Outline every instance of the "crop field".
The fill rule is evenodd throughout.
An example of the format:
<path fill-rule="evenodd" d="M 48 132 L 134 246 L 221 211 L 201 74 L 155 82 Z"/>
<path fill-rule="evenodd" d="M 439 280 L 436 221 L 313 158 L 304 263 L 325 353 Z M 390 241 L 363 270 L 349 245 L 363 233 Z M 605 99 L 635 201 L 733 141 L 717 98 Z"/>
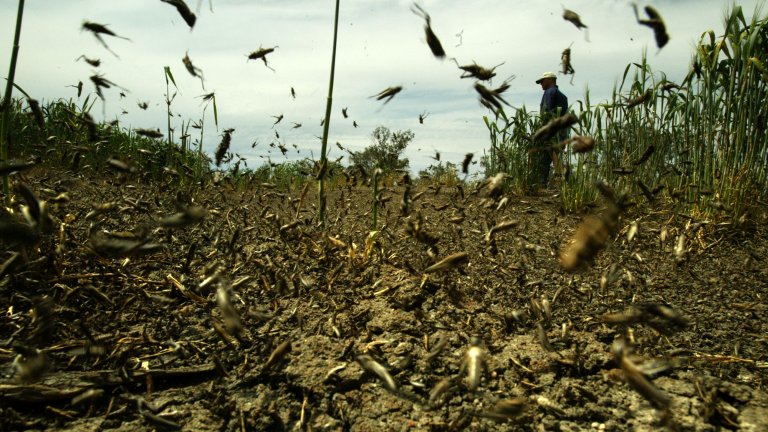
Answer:
<path fill-rule="evenodd" d="M 415 179 L 397 157 L 413 135 L 377 128 L 378 149 L 351 154 L 349 166 L 326 159 L 327 125 L 318 159 L 243 167 L 230 149 L 231 131 L 226 129 L 213 156 L 192 143 L 189 122 L 177 140 L 158 131 L 93 121 L 94 97 L 39 103 L 27 95 L 2 103 L 0 250 L 0 430 L 192 430 L 196 431 L 319 430 L 679 431 L 768 430 L 768 145 L 766 130 L 768 107 L 768 20 L 746 20 L 738 6 L 727 15 L 724 36 L 704 34 L 686 80 L 673 84 L 644 60 L 627 66 L 611 100 L 592 105 L 587 94 L 577 111 L 542 123 L 537 114 L 504 107 L 504 87 L 484 87 L 489 68 L 459 67 L 474 77 L 480 102 L 487 106 L 488 152 L 456 161 L 439 160 Z M 537 155 L 544 150 L 559 154 L 550 186 L 536 185 Z M 664 45 L 664 23 L 652 7 L 640 24 L 650 27 L 660 48 Z M 442 50 L 426 10 L 415 8 L 425 19 L 426 42 L 436 57 Z M 184 2 L 168 1 L 191 28 L 196 20 Z M 470 181 L 467 167 L 475 161 L 484 169 L 483 178 Z M 401 91 L 391 86 L 376 96 L 385 103 Z M 563 128 L 572 133 L 566 142 L 547 139 Z M 250 54 L 268 67 L 268 47 Z M 578 26 L 579 15 L 566 9 L 563 17 Z M 94 35 L 106 35 L 96 23 L 87 23 Z M 167 86 L 175 86 L 173 74 L 166 69 Z M 110 88 L 96 76 L 95 89 Z M 217 110 L 213 92 L 205 102 Z"/>

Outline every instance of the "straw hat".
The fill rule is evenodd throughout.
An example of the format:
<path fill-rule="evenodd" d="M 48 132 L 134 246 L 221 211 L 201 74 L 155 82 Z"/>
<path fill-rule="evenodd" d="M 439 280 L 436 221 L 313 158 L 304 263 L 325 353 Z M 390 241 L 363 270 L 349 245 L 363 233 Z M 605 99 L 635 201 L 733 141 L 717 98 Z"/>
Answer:
<path fill-rule="evenodd" d="M 557 77 L 555 73 L 551 72 L 544 72 L 540 78 L 536 80 L 536 84 L 540 84 L 542 80 L 543 80 L 547 78 L 552 78 L 557 79 Z"/>

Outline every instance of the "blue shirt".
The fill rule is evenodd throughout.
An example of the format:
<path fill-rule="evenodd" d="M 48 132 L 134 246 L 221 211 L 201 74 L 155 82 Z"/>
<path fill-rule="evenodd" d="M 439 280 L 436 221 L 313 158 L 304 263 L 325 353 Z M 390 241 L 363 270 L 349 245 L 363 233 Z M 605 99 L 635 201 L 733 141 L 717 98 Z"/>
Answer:
<path fill-rule="evenodd" d="M 542 114 L 547 113 L 552 113 L 553 115 L 560 116 L 565 115 L 568 111 L 568 102 L 567 98 L 559 89 L 557 85 L 555 85 L 544 91 L 540 106 L 540 111 Z M 558 112 L 555 111 L 559 108 Z"/>
<path fill-rule="evenodd" d="M 568 111 L 568 102 L 567 98 L 563 93 L 559 91 L 558 86 L 555 85 L 544 91 L 540 106 L 540 113 L 547 121 L 551 119 L 551 117 L 565 115 Z M 569 134 L 568 128 L 559 131 L 558 135 L 559 139 L 563 140 L 567 138 Z"/>

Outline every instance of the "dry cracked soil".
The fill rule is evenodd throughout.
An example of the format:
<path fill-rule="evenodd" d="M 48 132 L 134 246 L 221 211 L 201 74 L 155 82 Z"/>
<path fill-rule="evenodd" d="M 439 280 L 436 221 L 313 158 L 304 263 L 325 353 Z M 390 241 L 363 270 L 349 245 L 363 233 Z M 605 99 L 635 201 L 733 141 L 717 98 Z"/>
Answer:
<path fill-rule="evenodd" d="M 76 431 L 195 430 L 321 430 L 380 431 L 423 430 L 576 431 L 605 430 L 768 431 L 768 321 L 768 249 L 765 208 L 758 206 L 744 223 L 730 224 L 725 217 L 708 220 L 677 214 L 671 202 L 638 203 L 623 214 L 614 233 L 592 263 L 573 273 L 562 270 L 558 257 L 586 213 L 599 213 L 598 207 L 576 214 L 564 214 L 555 190 L 528 197 L 509 193 L 502 209 L 467 186 L 463 198 L 457 188 L 414 187 L 409 217 L 401 214 L 402 185 L 385 185 L 377 230 L 371 230 L 371 188 L 364 185 L 331 188 L 326 230 L 317 227 L 315 187 L 287 191 L 260 182 L 238 192 L 225 184 L 191 188 L 39 169 L 18 178 L 46 205 L 49 220 L 30 244 L 5 238 L 0 269 L 0 429 Z M 467 261 L 440 271 L 424 271 L 437 261 L 463 251 Z M 205 217 L 176 223 L 168 217 L 191 207 L 205 209 Z M 18 196 L 4 216 L 18 221 L 24 199 Z M 486 233 L 501 221 L 513 222 L 488 243 Z M 434 241 L 431 247 L 412 233 L 416 230 Z"/>

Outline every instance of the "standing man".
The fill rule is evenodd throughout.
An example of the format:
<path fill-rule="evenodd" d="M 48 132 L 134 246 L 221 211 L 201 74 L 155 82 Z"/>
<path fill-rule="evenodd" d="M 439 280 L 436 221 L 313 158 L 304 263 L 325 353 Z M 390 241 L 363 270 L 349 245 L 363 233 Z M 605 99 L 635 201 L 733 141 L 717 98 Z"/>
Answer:
<path fill-rule="evenodd" d="M 540 117 L 542 125 L 557 117 L 564 115 L 568 112 L 568 102 L 567 98 L 559 89 L 556 83 L 557 77 L 555 73 L 551 72 L 545 72 L 535 83 L 540 84 L 544 92 L 540 106 Z M 555 150 L 548 148 L 541 152 L 540 169 L 540 180 L 543 187 L 548 185 L 550 166 L 554 160 L 558 164 L 558 156 Z M 560 141 L 565 140 L 568 136 L 568 130 L 563 128 L 554 139 Z"/>

